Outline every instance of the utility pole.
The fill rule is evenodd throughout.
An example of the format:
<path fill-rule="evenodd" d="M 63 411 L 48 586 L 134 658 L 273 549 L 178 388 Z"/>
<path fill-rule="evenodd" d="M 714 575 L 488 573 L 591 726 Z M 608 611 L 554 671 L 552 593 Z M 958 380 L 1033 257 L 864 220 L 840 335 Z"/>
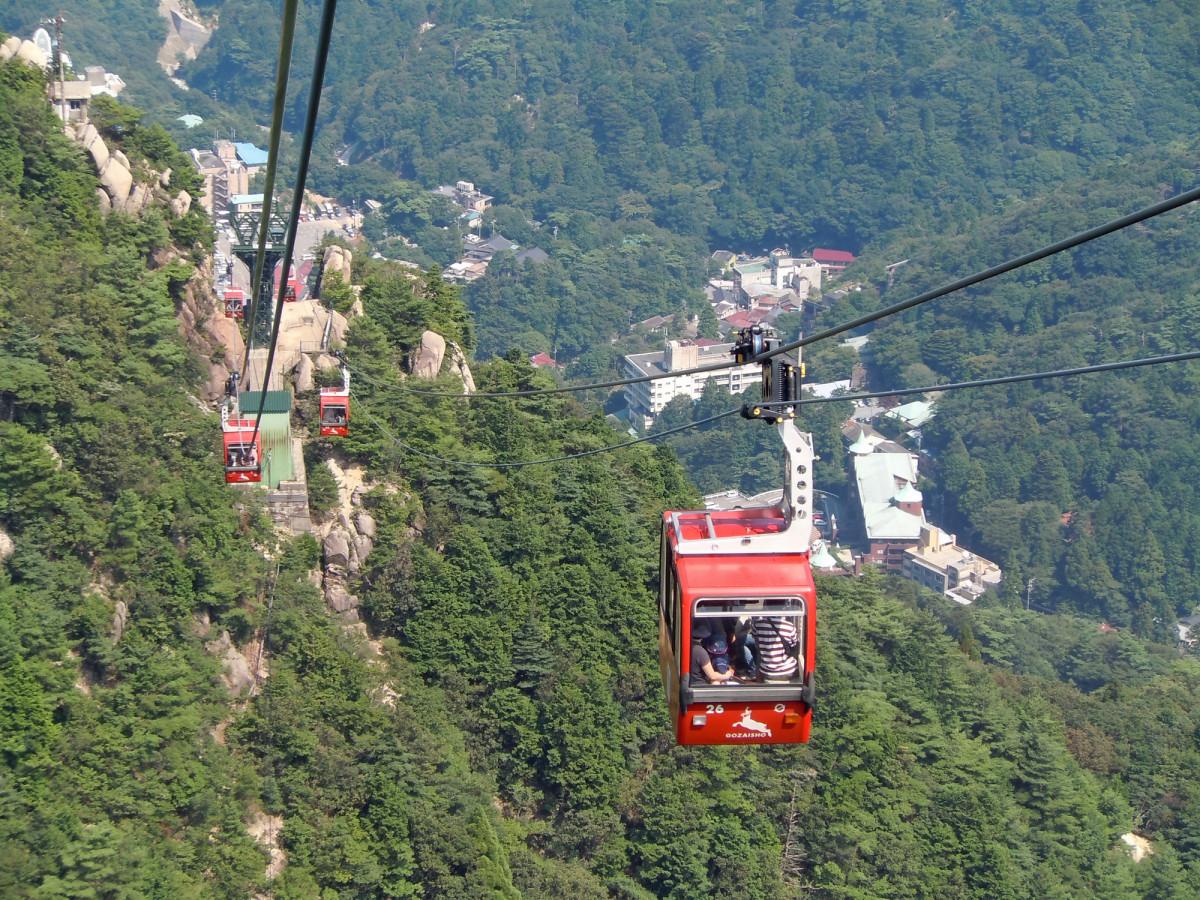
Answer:
<path fill-rule="evenodd" d="M 63 26 L 66 20 L 61 10 L 56 17 L 50 20 L 42 20 L 43 24 L 53 24 L 55 31 L 54 53 L 55 57 L 51 62 L 57 70 L 57 78 L 60 94 L 59 113 L 64 124 L 68 121 L 67 104 L 65 93 L 65 66 L 63 52 Z"/>
<path fill-rule="evenodd" d="M 1027 582 L 1026 587 L 1026 603 L 1025 605 L 1026 611 L 1029 611 L 1031 604 L 1031 598 L 1032 590 L 1036 582 L 1036 577 L 1030 577 Z"/>
<path fill-rule="evenodd" d="M 887 287 L 889 291 L 894 286 L 895 273 L 896 269 L 910 261 L 908 258 L 885 266 L 885 270 L 887 274 Z"/>

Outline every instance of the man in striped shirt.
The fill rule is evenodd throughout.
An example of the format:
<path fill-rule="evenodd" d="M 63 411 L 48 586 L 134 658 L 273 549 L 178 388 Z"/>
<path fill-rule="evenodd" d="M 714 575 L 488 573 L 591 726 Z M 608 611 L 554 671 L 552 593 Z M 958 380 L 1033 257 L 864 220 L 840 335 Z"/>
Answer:
<path fill-rule="evenodd" d="M 752 629 L 759 656 L 759 670 L 766 681 L 788 681 L 796 674 L 798 667 L 796 649 L 799 643 L 797 631 L 794 620 L 790 617 L 776 616 L 754 616 Z M 788 646 L 793 647 L 792 652 L 788 652 Z"/>

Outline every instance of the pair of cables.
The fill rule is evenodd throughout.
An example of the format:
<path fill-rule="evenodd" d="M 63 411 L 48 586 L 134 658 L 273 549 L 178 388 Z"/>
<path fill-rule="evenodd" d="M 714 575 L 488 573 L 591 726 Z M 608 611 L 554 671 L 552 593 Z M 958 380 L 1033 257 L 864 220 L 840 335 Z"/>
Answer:
<path fill-rule="evenodd" d="M 760 362 L 851 331 L 1021 268 L 1176 209 L 1200 199 L 1200 186 L 1014 258 L 836 326 L 780 346 L 752 361 Z M 885 398 L 919 393 L 969 389 L 1090 374 L 1196 360 L 1200 355 L 1200 350 L 1086 366 L 910 388 L 842 395 L 828 398 L 802 398 L 797 405 Z M 396 445 L 427 460 L 454 467 L 506 469 L 564 462 L 660 439 L 737 414 L 740 410 L 734 409 L 720 414 L 640 438 L 578 453 L 521 461 L 482 463 L 448 459 L 411 446 L 395 437 L 379 419 L 367 412 L 367 416 Z M 405 387 L 399 389 L 415 395 L 456 399 L 509 399 L 615 388 L 667 378 L 714 372 L 734 367 L 735 362 L 726 362 L 665 373 L 577 385 L 483 393 L 465 394 Z M 358 376 L 371 383 L 371 379 L 356 371 Z"/>
<path fill-rule="evenodd" d="M 324 0 L 312 73 L 293 196 L 287 227 L 268 353 L 263 376 L 263 384 L 250 442 L 252 446 L 257 438 L 266 403 L 267 388 L 274 361 L 293 258 L 297 230 L 304 197 L 337 4 L 337 0 Z M 285 0 L 273 103 L 263 207 L 259 224 L 248 338 L 241 372 L 246 371 L 251 353 L 257 317 L 269 222 L 273 201 L 274 185 L 290 67 L 298 0 Z"/>
<path fill-rule="evenodd" d="M 1087 366 L 931 385 L 915 388 L 906 388 L 823 397 L 802 398 L 788 406 L 876 399 L 923 393 L 961 390 L 1070 377 L 1190 361 L 1200 359 L 1200 350 L 1112 362 Z M 456 468 L 484 468 L 502 470 L 567 462 L 654 441 L 709 424 L 739 414 L 740 407 L 647 436 L 576 453 L 546 457 L 530 460 L 486 463 L 449 459 L 412 446 L 400 440 L 379 418 L 364 410 L 363 414 L 395 445 L 425 460 Z M 755 404 L 768 407 L 773 404 Z M 453 398 L 461 395 L 446 394 Z"/>

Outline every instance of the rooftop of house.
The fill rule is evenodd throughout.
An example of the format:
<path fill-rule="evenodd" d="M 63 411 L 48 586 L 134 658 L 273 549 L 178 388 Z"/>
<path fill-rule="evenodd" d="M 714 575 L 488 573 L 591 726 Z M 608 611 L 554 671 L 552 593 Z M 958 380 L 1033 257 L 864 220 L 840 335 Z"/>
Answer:
<path fill-rule="evenodd" d="M 769 270 L 769 261 L 766 257 L 750 259 L 740 262 L 733 266 L 733 271 L 743 277 L 764 272 Z"/>
<path fill-rule="evenodd" d="M 517 262 L 521 264 L 529 263 L 538 264 L 548 261 L 550 257 L 548 253 L 541 248 L 537 246 L 520 251 L 516 255 Z"/>
<path fill-rule="evenodd" d="M 540 352 L 530 357 L 530 363 L 536 367 L 562 368 L 561 364 L 559 364 L 548 354 L 544 352 Z"/>
<path fill-rule="evenodd" d="M 838 390 L 850 390 L 850 381 L 847 379 L 823 383 L 804 383 L 803 389 L 817 397 L 825 398 L 830 397 Z"/>
<path fill-rule="evenodd" d="M 669 371 L 666 365 L 667 350 L 662 350 L 624 356 L 624 361 L 631 367 L 644 375 L 665 373 Z M 696 341 L 694 342 L 679 342 L 683 344 L 694 344 L 697 348 L 697 365 L 705 365 L 710 363 L 726 361 L 730 355 L 733 344 L 729 342 L 720 342 Z"/>
<path fill-rule="evenodd" d="M 819 263 L 848 264 L 854 262 L 856 258 L 853 254 L 848 251 L 825 248 L 815 248 L 812 252 L 811 257 Z"/>
<path fill-rule="evenodd" d="M 854 468 L 857 491 L 869 541 L 887 539 L 914 540 L 919 538 L 924 520 L 923 515 L 915 515 L 899 508 L 893 500 L 904 487 L 911 487 L 917 479 L 917 465 L 912 453 L 876 453 L 854 456 Z"/>
<path fill-rule="evenodd" d="M 656 315 L 640 322 L 636 323 L 635 327 L 648 329 L 651 330 L 663 327 L 663 326 L 672 322 L 675 317 L 672 315 Z"/>
<path fill-rule="evenodd" d="M 886 415 L 899 419 L 912 428 L 919 428 L 931 419 L 935 415 L 934 403 L 927 401 L 917 400 L 900 405 L 888 411 Z"/>
<path fill-rule="evenodd" d="M 189 152 L 197 167 L 202 171 L 210 169 L 220 171 L 225 171 L 224 161 L 213 152 L 192 148 Z"/>
<path fill-rule="evenodd" d="M 499 234 L 486 239 L 477 238 L 472 240 L 473 236 L 464 239 L 464 248 L 470 251 L 494 253 L 506 250 L 512 250 L 519 245 Z"/>
<path fill-rule="evenodd" d="M 92 96 L 92 86 L 88 81 L 80 80 L 79 81 L 51 82 L 51 95 L 53 99 L 58 100 L 66 99 L 67 101 L 78 100 L 89 100 Z"/>
<path fill-rule="evenodd" d="M 234 142 L 234 146 L 238 157 L 246 166 L 257 166 L 266 165 L 268 158 L 268 151 L 260 148 L 249 142 Z"/>

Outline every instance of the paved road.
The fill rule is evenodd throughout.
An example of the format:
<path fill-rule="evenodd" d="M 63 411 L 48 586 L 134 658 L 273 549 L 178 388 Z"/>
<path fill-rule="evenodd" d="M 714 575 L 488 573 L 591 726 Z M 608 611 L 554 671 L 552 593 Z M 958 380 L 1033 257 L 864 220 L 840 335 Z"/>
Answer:
<path fill-rule="evenodd" d="M 341 218 L 313 220 L 299 223 L 294 256 L 297 260 L 301 259 L 315 247 L 326 233 L 331 232 L 345 236 L 344 226 L 349 225 L 357 229 L 361 226 L 361 216 L 346 216 Z"/>

